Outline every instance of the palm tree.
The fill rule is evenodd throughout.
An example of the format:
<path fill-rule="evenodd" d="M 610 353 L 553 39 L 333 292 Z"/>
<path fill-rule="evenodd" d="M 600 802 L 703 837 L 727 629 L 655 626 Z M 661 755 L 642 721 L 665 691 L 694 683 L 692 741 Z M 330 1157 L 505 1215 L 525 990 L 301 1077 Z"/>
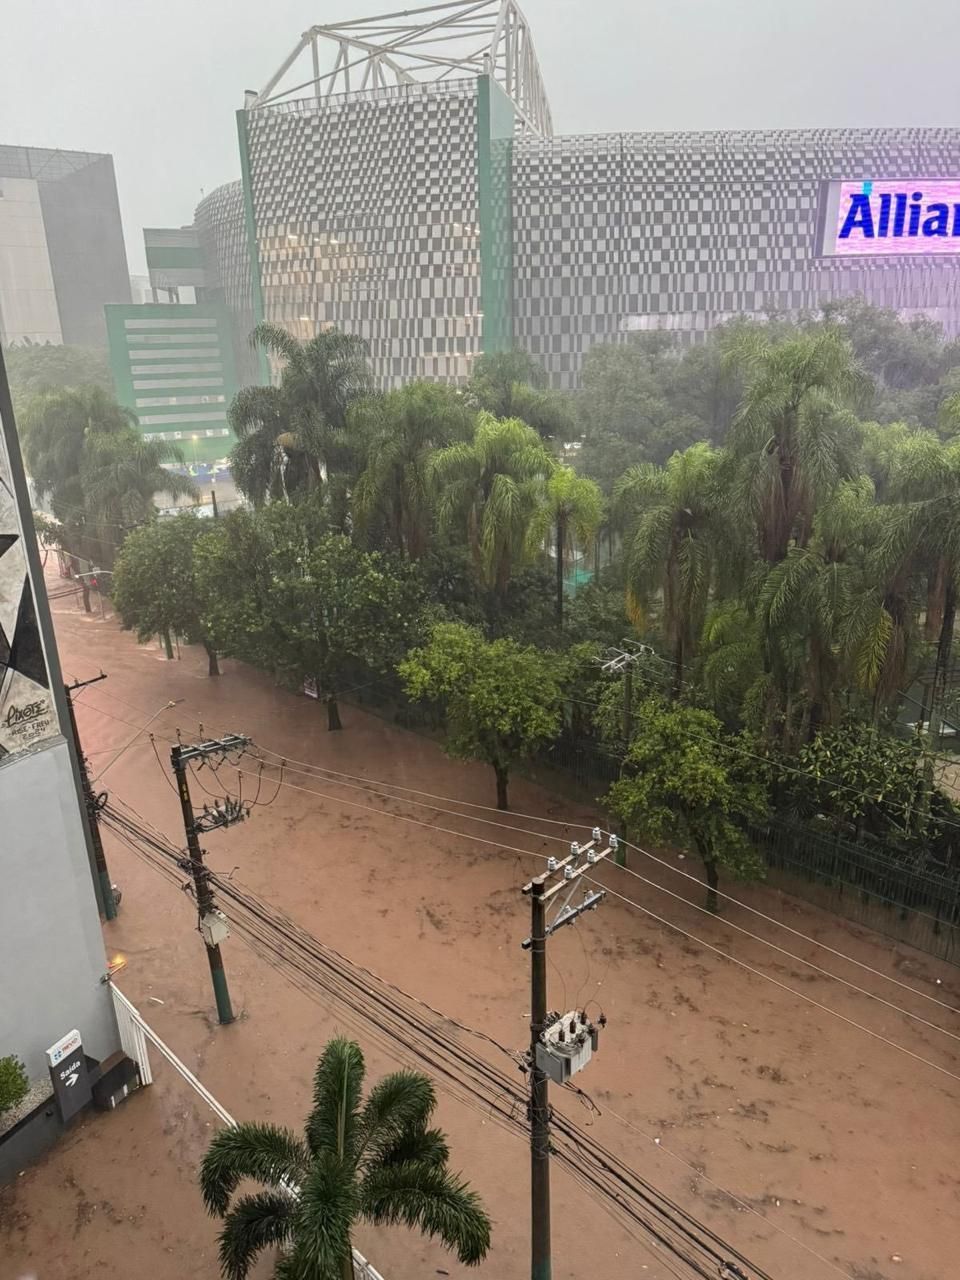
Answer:
<path fill-rule="evenodd" d="M 703 441 L 673 455 L 662 468 L 648 463 L 630 468 L 614 489 L 614 512 L 626 532 L 628 609 L 636 622 L 659 599 L 661 631 L 673 657 L 673 696 L 679 696 L 686 666 L 693 654 L 703 623 L 710 594 L 717 573 L 722 543 L 726 533 L 716 475 L 722 457 Z"/>
<path fill-rule="evenodd" d="M 80 475 L 85 442 L 89 434 L 125 434 L 136 421 L 133 414 L 119 405 L 108 393 L 98 386 L 82 386 L 39 393 L 30 399 L 19 417 L 27 466 L 39 499 L 50 498 L 53 512 L 61 522 L 68 525 L 84 515 L 85 507 Z"/>
<path fill-rule="evenodd" d="M 312 1107 L 302 1140 L 289 1130 L 266 1124 L 246 1123 L 217 1133 L 201 1163 L 200 1189 L 208 1212 L 224 1219 L 219 1248 L 221 1271 L 226 1280 L 244 1280 L 260 1251 L 273 1245 L 284 1252 L 274 1274 L 284 1280 L 353 1280 L 351 1233 L 358 1219 L 377 1225 L 404 1225 L 436 1237 L 466 1265 L 476 1265 L 484 1259 L 490 1244 L 490 1222 L 475 1192 L 447 1167 L 449 1152 L 443 1132 L 428 1126 L 437 1101 L 430 1080 L 422 1074 L 403 1070 L 384 1077 L 360 1104 L 365 1064 L 358 1044 L 338 1037 L 327 1044 L 314 1076 Z M 268 1190 L 230 1200 L 244 1178 L 264 1183 Z"/>
<path fill-rule="evenodd" d="M 430 482 L 429 467 L 432 451 L 471 440 L 475 430 L 475 415 L 458 392 L 444 385 L 418 381 L 378 397 L 369 397 L 359 402 L 350 415 L 350 428 L 362 437 L 367 460 L 354 491 L 354 514 L 360 529 L 369 533 L 376 524 L 400 554 L 419 559 L 428 546 L 435 499 Z"/>
<path fill-rule="evenodd" d="M 155 514 L 154 497 L 161 492 L 175 498 L 196 493 L 191 479 L 167 468 L 169 463 L 183 463 L 181 451 L 160 441 L 146 441 L 135 427 L 136 417 L 97 386 L 61 390 L 39 395 L 29 403 L 23 417 L 25 450 L 30 471 L 40 498 L 49 496 L 52 509 L 69 531 L 68 537 L 80 553 L 109 566 L 124 531 L 148 520 Z"/>
<path fill-rule="evenodd" d="M 257 508 L 270 497 L 276 500 L 285 496 L 285 473 L 288 456 L 278 442 L 289 430 L 288 412 L 280 388 L 272 386 L 249 386 L 238 391 L 228 409 L 228 420 L 238 440 L 230 455 L 231 471 L 238 487 Z"/>
<path fill-rule="evenodd" d="M 459 528 L 464 531 L 481 581 L 502 596 L 513 571 L 535 554 L 530 546 L 530 528 L 545 500 L 545 485 L 556 464 L 535 431 L 518 419 L 496 419 L 488 413 L 480 413 L 474 440 L 462 442 L 437 451 L 430 460 L 429 471 L 438 499 L 437 509 L 441 529 Z"/>
<path fill-rule="evenodd" d="M 558 626 L 563 626 L 563 605 L 565 568 L 568 556 L 575 554 L 577 549 L 589 550 L 602 522 L 604 505 L 603 497 L 598 485 L 590 478 L 578 475 L 570 466 L 557 466 L 547 480 L 545 499 L 531 524 L 531 538 L 539 547 L 548 535 L 552 532 L 556 557 L 556 613 Z"/>
<path fill-rule="evenodd" d="M 729 432 L 728 445 L 734 464 L 734 486 L 741 508 L 756 529 L 759 555 L 770 564 L 784 559 L 791 544 L 805 546 L 810 537 L 818 504 L 842 481 L 857 474 L 858 421 L 851 407 L 865 395 L 870 383 L 856 365 L 850 345 L 837 330 L 829 328 L 803 333 L 784 341 L 771 341 L 760 328 L 749 328 L 732 343 L 727 361 L 738 365 L 747 378 L 744 395 Z"/>
<path fill-rule="evenodd" d="M 318 486 L 330 471 L 350 469 L 356 459 L 346 434 L 348 412 L 352 403 L 370 391 L 372 384 L 365 343 L 360 338 L 330 328 L 307 341 L 300 341 L 281 327 L 261 321 L 254 330 L 251 340 L 268 352 L 280 367 L 278 387 L 245 388 L 234 398 L 228 417 L 240 441 L 233 454 L 242 486 L 249 482 L 251 500 L 262 502 L 267 495 Z"/>

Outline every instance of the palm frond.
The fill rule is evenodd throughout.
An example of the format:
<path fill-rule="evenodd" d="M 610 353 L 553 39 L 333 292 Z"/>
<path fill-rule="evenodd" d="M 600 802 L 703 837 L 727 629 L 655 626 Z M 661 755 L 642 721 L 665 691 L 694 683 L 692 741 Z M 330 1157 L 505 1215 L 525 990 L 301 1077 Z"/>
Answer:
<path fill-rule="evenodd" d="M 205 1207 L 210 1214 L 222 1216 L 226 1213 L 232 1193 L 243 1178 L 250 1178 L 276 1188 L 286 1179 L 296 1182 L 302 1177 L 308 1165 L 308 1151 L 290 1130 L 267 1124 L 246 1123 L 217 1132 L 201 1162 L 200 1185 Z"/>
<path fill-rule="evenodd" d="M 315 1277 L 319 1280 L 339 1280 L 345 1260 L 349 1258 L 351 1227 L 361 1208 L 360 1194 L 351 1166 L 344 1164 L 333 1151 L 325 1149 L 315 1157 L 309 1173 L 300 1184 L 300 1193 L 295 1213 L 293 1232 L 293 1247 L 289 1255 L 290 1274 L 300 1278 Z"/>
<path fill-rule="evenodd" d="M 361 1113 L 358 1126 L 358 1153 L 374 1161 L 386 1150 L 403 1139 L 405 1135 L 422 1133 L 436 1105 L 436 1097 L 431 1080 L 421 1073 L 412 1071 L 398 1071 L 382 1078 L 371 1090 Z"/>
<path fill-rule="evenodd" d="M 376 1225 L 401 1224 L 417 1229 L 431 1237 L 437 1236 L 466 1265 L 478 1265 L 486 1255 L 490 1246 L 491 1224 L 476 1195 L 463 1180 L 435 1164 L 407 1163 L 371 1169 L 361 1183 L 360 1200 L 363 1214 Z"/>
<path fill-rule="evenodd" d="M 266 1248 L 283 1246 L 292 1239 L 295 1201 L 289 1193 L 281 1192 L 264 1192 L 239 1198 L 229 1209 L 219 1236 L 219 1254 L 221 1273 L 226 1280 L 245 1280 L 258 1255 Z"/>
<path fill-rule="evenodd" d="M 308 1145 L 314 1155 L 324 1150 L 332 1151 L 341 1159 L 349 1162 L 354 1159 L 359 1102 L 361 1097 L 365 1068 L 362 1052 L 355 1042 L 339 1037 L 328 1042 L 315 1072 L 313 1087 L 313 1105 L 306 1127 Z"/>

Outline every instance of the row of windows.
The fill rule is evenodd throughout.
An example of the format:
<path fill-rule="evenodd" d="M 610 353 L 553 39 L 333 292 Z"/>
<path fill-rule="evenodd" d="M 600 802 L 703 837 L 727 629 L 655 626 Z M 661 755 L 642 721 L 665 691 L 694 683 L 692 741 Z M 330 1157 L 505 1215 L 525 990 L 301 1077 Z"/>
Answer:
<path fill-rule="evenodd" d="M 191 412 L 168 414 L 158 414 L 140 415 L 139 420 L 141 425 L 163 425 L 167 423 L 182 422 L 186 423 L 204 421 L 225 421 L 226 414 L 224 409 L 210 412 Z"/>
<path fill-rule="evenodd" d="M 168 396 L 150 397 L 137 397 L 135 403 L 137 408 L 156 407 L 171 405 L 191 405 L 224 403 L 226 397 L 222 394 L 211 394 L 207 395 Z"/>
<path fill-rule="evenodd" d="M 166 330 L 177 328 L 215 328 L 217 323 L 216 319 L 129 319 L 124 321 L 124 329 L 129 330 L 159 329 Z"/>
<path fill-rule="evenodd" d="M 200 378 L 176 378 L 133 380 L 133 386 L 134 390 L 175 389 L 194 387 L 219 387 L 224 385 L 224 378 L 209 376 Z M 150 372 L 158 372 L 155 368 Z"/>
<path fill-rule="evenodd" d="M 204 348 L 150 349 L 131 350 L 128 354 L 130 359 L 173 359 L 199 357 L 204 358 L 217 358 L 221 355 L 219 346 Z"/>
<path fill-rule="evenodd" d="M 158 441 L 163 442 L 193 439 L 220 438 L 229 436 L 231 432 L 226 428 L 218 429 L 204 429 L 193 432 L 185 432 L 181 431 L 144 433 L 142 438 L 146 441 Z"/>
<path fill-rule="evenodd" d="M 222 364 L 218 362 L 205 364 L 169 364 L 147 365 L 131 365 L 131 374 L 138 375 L 161 373 L 223 373 Z"/>

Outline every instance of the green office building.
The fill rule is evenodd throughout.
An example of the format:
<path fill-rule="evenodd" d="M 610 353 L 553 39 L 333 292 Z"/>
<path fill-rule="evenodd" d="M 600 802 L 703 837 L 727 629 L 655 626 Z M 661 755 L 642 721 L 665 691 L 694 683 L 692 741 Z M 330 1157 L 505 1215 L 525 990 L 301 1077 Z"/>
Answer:
<path fill-rule="evenodd" d="M 235 365 L 230 314 L 220 303 L 168 303 L 147 305 L 113 305 L 106 308 L 111 367 L 118 401 L 135 413 L 145 440 L 162 440 L 180 448 L 187 466 L 215 462 L 226 457 L 236 440 L 227 423 L 227 409 L 238 388 Z"/>

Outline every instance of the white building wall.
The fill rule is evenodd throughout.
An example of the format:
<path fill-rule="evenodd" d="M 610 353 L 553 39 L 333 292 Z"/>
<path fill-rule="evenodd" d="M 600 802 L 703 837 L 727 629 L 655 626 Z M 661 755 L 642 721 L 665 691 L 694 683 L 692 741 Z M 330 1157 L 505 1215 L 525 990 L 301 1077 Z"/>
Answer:
<path fill-rule="evenodd" d="M 31 1077 L 46 1076 L 45 1049 L 72 1029 L 80 1029 L 85 1051 L 100 1060 L 119 1046 L 109 987 L 101 982 L 107 963 L 67 745 L 62 739 L 0 763 L 0 859 L 5 887 L 0 899 L 0 1057 L 13 1053 L 22 1058 Z"/>
<path fill-rule="evenodd" d="M 20 341 L 62 343 L 62 335 L 37 181 L 29 179 L 0 178 L 0 338 L 5 344 Z"/>

